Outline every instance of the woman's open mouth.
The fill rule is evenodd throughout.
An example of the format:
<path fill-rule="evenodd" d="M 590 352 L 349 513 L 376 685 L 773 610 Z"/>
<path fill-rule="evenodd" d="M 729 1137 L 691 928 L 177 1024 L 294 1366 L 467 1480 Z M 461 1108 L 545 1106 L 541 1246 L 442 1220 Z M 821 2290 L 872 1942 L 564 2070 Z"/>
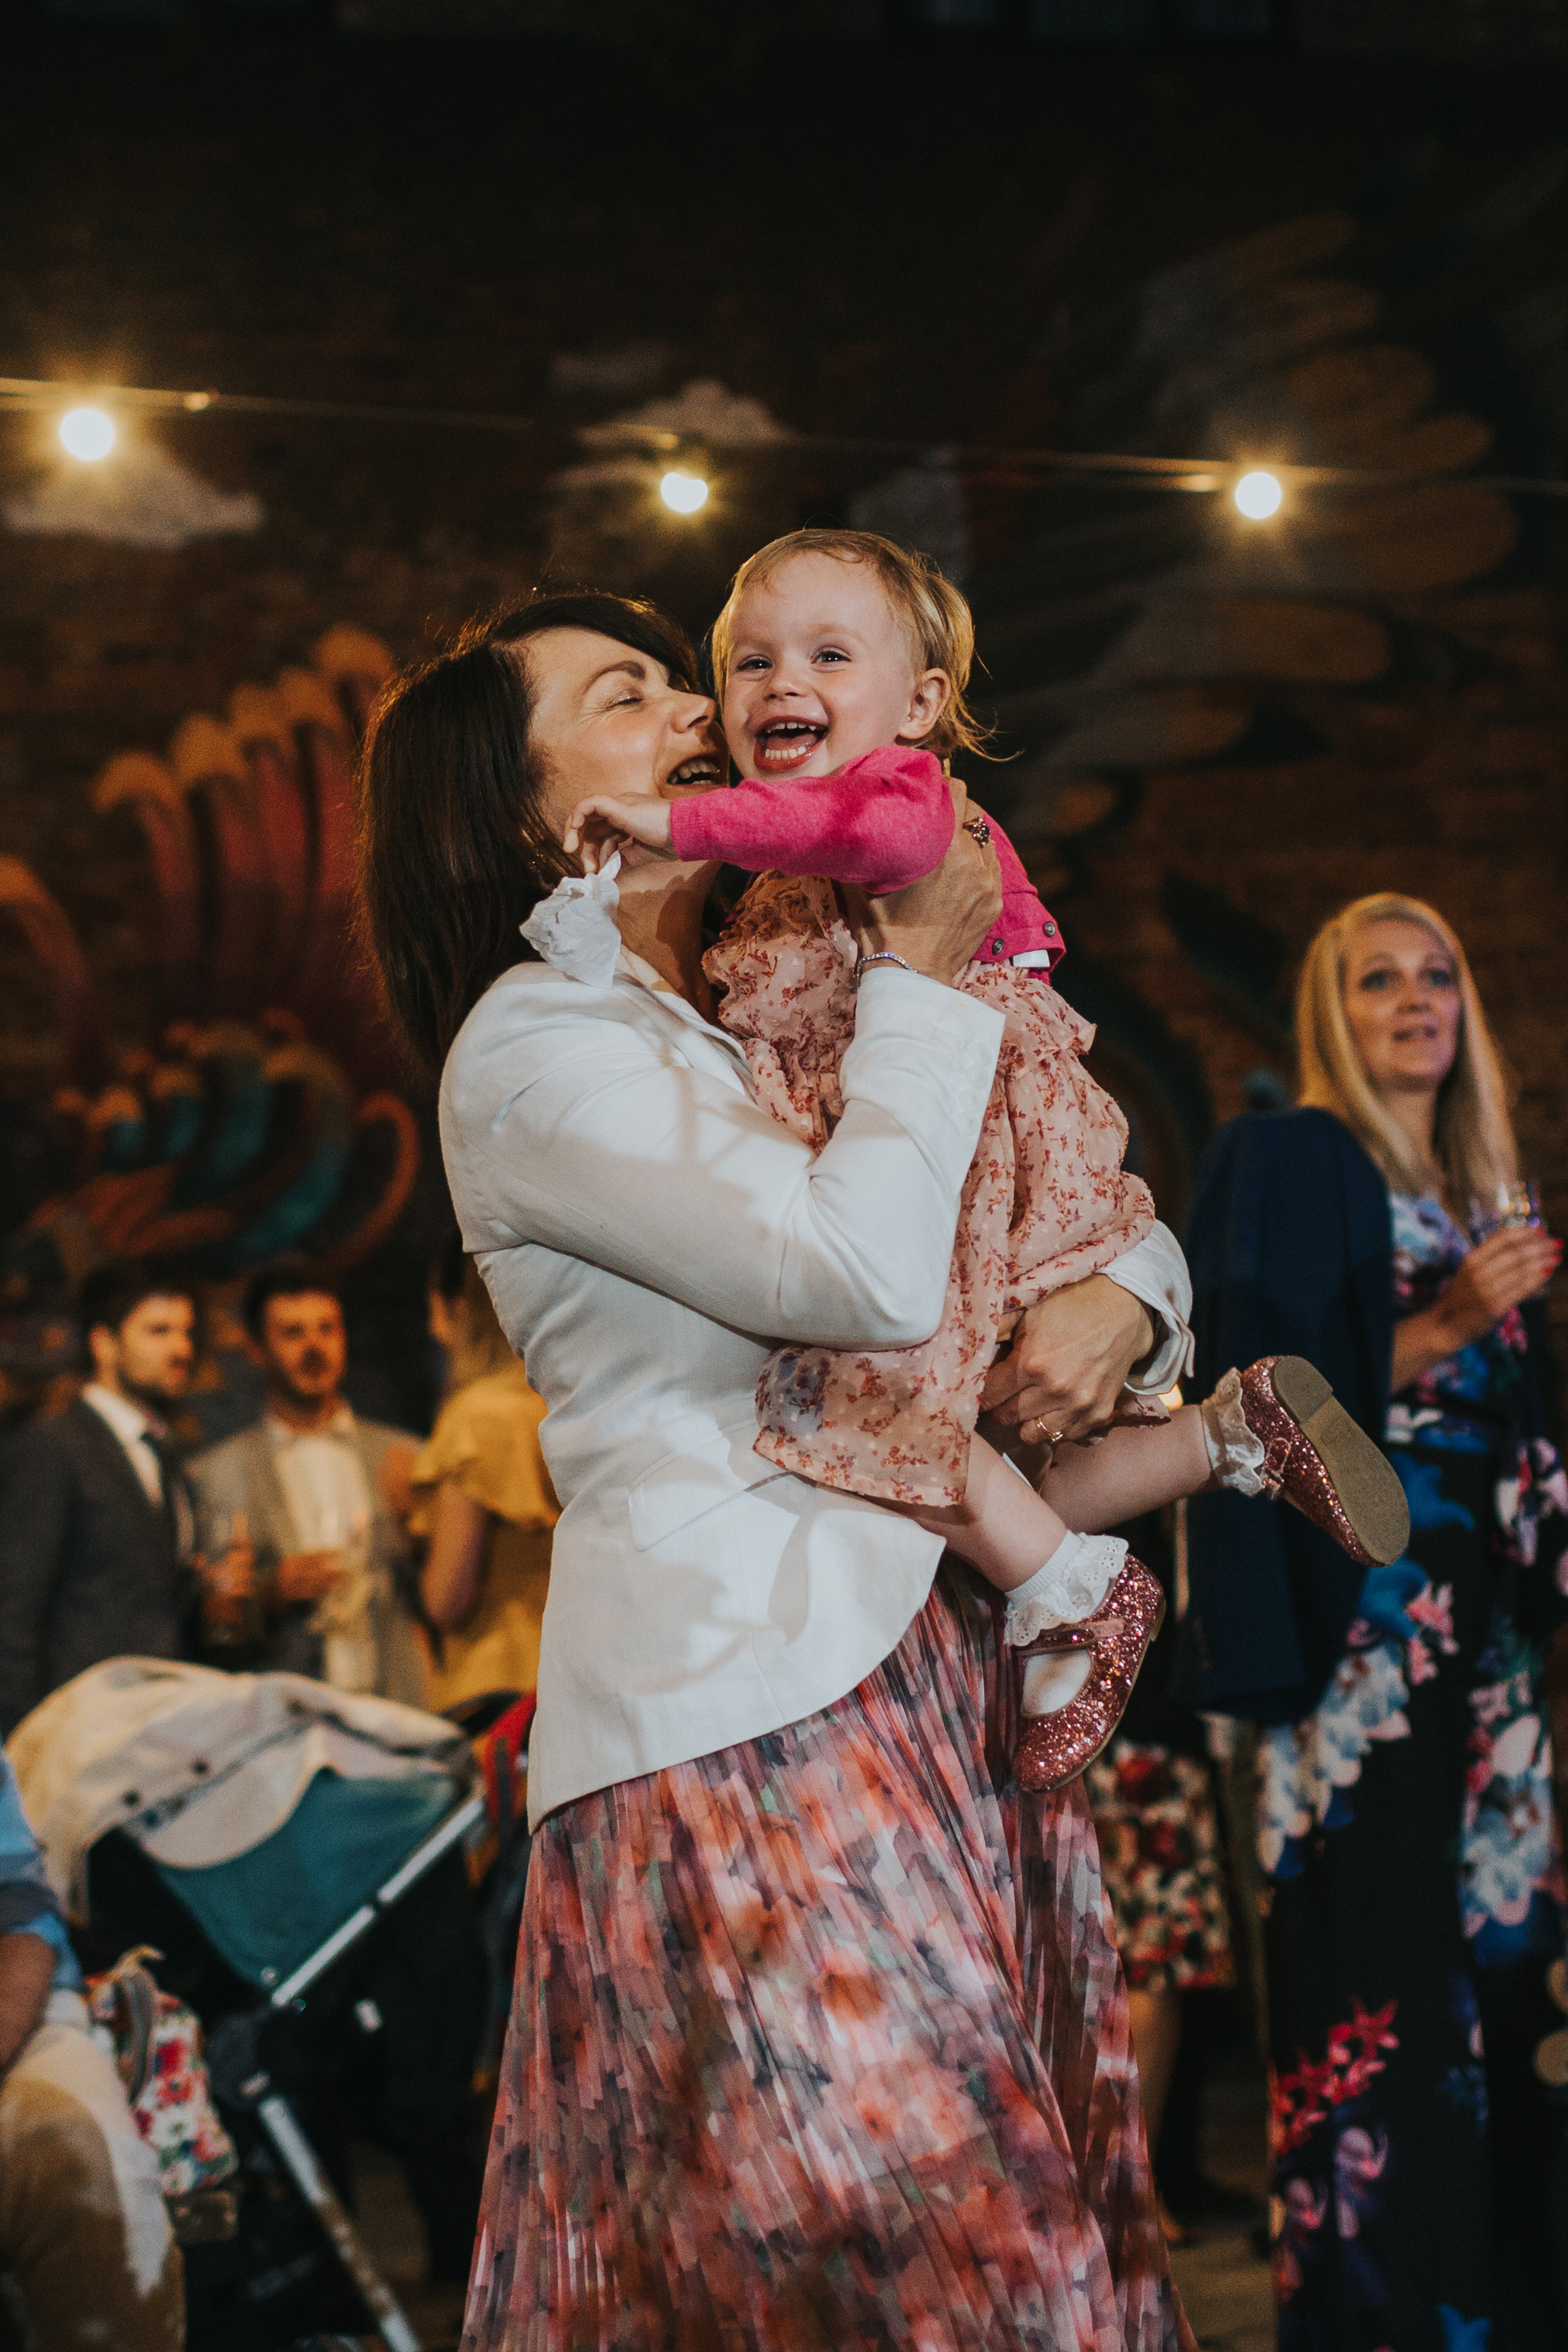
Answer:
<path fill-rule="evenodd" d="M 702 753 L 685 761 L 665 780 L 665 788 L 718 784 L 724 781 L 723 765 L 713 754 Z"/>
<path fill-rule="evenodd" d="M 826 722 L 776 720 L 758 730 L 753 739 L 758 767 L 765 772 L 782 772 L 801 767 L 811 759 L 829 730 Z"/>

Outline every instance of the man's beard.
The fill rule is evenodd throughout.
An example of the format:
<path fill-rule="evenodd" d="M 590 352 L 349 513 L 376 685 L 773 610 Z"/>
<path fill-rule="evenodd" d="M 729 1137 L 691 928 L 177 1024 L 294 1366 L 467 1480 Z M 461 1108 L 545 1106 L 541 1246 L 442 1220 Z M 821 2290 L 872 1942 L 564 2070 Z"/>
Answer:
<path fill-rule="evenodd" d="M 312 1353 L 305 1355 L 291 1375 L 275 1370 L 274 1377 L 284 1396 L 292 1403 L 302 1409 L 317 1406 L 335 1391 L 336 1383 L 332 1379 L 330 1360 L 323 1355 Z M 306 1386 L 305 1381 L 325 1384 Z"/>
<path fill-rule="evenodd" d="M 157 1418 L 165 1417 L 184 1397 L 188 1384 L 188 1370 L 165 1375 L 165 1386 L 135 1381 L 122 1372 L 120 1376 L 120 1386 L 129 1399 L 142 1411 Z"/>

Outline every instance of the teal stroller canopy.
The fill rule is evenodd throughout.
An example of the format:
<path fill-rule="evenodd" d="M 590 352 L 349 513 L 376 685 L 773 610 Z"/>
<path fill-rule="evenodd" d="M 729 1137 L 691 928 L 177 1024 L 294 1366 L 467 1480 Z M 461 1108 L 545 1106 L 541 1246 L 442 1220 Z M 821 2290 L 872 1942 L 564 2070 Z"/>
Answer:
<path fill-rule="evenodd" d="M 289 1975 L 385 1882 L 416 1846 L 452 1810 L 460 1792 L 446 1772 L 402 1780 L 349 1780 L 327 1769 L 316 1773 L 294 1811 L 279 1829 L 238 1857 L 203 1868 L 154 1864 L 161 1879 L 194 1916 L 222 1958 L 245 1979 L 265 1990 Z"/>

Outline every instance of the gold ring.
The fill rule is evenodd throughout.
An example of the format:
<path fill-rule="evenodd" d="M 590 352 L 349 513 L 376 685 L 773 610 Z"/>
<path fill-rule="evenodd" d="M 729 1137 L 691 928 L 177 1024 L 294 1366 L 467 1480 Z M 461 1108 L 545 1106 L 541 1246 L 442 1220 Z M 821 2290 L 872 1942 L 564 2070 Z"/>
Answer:
<path fill-rule="evenodd" d="M 1034 1423 L 1037 1434 L 1033 1443 L 1055 1450 L 1063 1441 L 1064 1433 L 1059 1429 L 1052 1431 L 1047 1430 L 1042 1418 L 1037 1416 Z"/>
<path fill-rule="evenodd" d="M 991 829 L 984 814 L 977 814 L 965 822 L 964 828 L 981 847 L 990 845 L 992 837 Z"/>

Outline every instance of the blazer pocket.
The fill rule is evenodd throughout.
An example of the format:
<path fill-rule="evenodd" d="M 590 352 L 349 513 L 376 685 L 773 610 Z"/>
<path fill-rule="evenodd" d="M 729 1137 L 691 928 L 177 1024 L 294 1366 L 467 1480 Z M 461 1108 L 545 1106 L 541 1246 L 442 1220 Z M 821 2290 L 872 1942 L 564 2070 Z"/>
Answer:
<path fill-rule="evenodd" d="M 630 1487 L 628 1504 L 633 1545 L 639 1551 L 651 1548 L 755 1487 L 790 1475 L 753 1452 L 756 1422 L 750 1420 L 721 1431 L 689 1449 L 664 1457 Z"/>

